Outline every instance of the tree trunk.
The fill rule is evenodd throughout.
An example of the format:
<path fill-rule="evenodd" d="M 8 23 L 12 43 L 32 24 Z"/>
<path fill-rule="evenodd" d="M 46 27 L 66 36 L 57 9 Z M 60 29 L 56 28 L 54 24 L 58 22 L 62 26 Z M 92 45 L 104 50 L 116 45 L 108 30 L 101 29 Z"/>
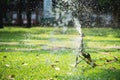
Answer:
<path fill-rule="evenodd" d="M 27 11 L 27 27 L 30 28 L 31 26 L 31 11 Z"/>
<path fill-rule="evenodd" d="M 28 0 L 27 5 L 27 28 L 30 28 L 31 26 L 31 6 L 30 5 L 31 1 L 29 0 Z"/>
<path fill-rule="evenodd" d="M 120 11 L 113 11 L 113 21 L 114 27 L 119 28 L 120 28 L 120 12 L 119 14 Z"/>
<path fill-rule="evenodd" d="M 40 9 L 36 8 L 36 24 L 39 24 L 39 10 Z"/>
<path fill-rule="evenodd" d="M 22 21 L 22 13 L 18 11 L 17 16 L 17 24 L 18 26 L 22 26 L 23 22 Z"/>
<path fill-rule="evenodd" d="M 3 28 L 3 14 L 2 11 L 0 11 L 0 28 Z M 1 7 L 0 7 L 1 8 Z M 1 9 L 0 9 L 1 10 Z"/>
<path fill-rule="evenodd" d="M 0 0 L 0 28 L 3 28 L 3 2 L 2 1 L 4 0 Z"/>
<path fill-rule="evenodd" d="M 112 27 L 119 28 L 120 28 L 120 6 L 119 8 L 120 4 L 120 1 L 119 0 L 115 0 L 114 2 L 114 0 L 110 0 L 110 4 L 113 18 L 113 24 L 114 26 Z"/>
<path fill-rule="evenodd" d="M 18 26 L 22 26 L 23 23 L 22 18 L 22 10 L 23 6 L 22 5 L 22 1 L 20 0 L 18 1 L 18 5 L 17 18 L 17 24 Z"/>

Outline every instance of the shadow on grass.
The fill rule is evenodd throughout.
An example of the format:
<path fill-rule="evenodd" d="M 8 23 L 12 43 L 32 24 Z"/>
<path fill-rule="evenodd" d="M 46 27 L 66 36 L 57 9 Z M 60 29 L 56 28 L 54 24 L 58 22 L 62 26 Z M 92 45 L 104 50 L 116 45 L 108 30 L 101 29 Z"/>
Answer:
<path fill-rule="evenodd" d="M 7 42 L 20 41 L 29 39 L 38 40 L 48 40 L 48 38 L 36 37 L 31 36 L 34 35 L 28 32 L 16 31 L 18 32 L 0 32 L 0 42 Z"/>
<path fill-rule="evenodd" d="M 73 76 L 72 75 L 70 76 L 58 76 L 57 78 L 61 80 L 120 80 L 120 75 L 119 77 L 120 73 L 120 69 L 102 69 L 98 72 L 94 72 L 94 70 L 91 74 L 91 72 L 89 73 L 88 71 L 87 75 L 83 73 L 83 74 L 79 75 L 75 76 L 77 75 Z"/>
<path fill-rule="evenodd" d="M 19 40 L 27 38 L 28 37 L 24 34 L 28 34 L 26 32 L 22 31 L 16 31 L 12 32 L 6 31 L 0 31 L 0 39 L 1 37 L 0 41 L 2 42 L 9 41 L 19 41 Z"/>

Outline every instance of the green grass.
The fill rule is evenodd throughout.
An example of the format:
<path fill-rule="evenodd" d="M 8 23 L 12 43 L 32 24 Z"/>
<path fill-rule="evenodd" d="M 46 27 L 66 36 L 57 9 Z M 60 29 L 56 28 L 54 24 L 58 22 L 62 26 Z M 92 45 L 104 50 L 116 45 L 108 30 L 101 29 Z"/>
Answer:
<path fill-rule="evenodd" d="M 118 29 L 106 28 L 84 28 L 82 29 L 85 35 L 84 40 L 85 48 L 86 52 L 90 53 L 92 58 L 96 63 L 96 64 L 101 65 L 94 68 L 82 61 L 76 68 L 74 67 L 76 55 L 74 50 L 76 49 L 79 44 L 76 40 L 79 36 L 77 32 L 74 28 L 68 28 L 67 32 L 63 34 L 62 32 L 62 28 L 55 29 L 51 27 L 35 27 L 27 29 L 28 28 L 26 28 L 5 27 L 4 29 L 0 29 L 0 80 L 13 80 L 11 79 L 19 80 L 120 80 L 120 75 L 119 77 L 120 71 L 120 30 Z M 117 62 L 114 57 L 117 57 Z"/>

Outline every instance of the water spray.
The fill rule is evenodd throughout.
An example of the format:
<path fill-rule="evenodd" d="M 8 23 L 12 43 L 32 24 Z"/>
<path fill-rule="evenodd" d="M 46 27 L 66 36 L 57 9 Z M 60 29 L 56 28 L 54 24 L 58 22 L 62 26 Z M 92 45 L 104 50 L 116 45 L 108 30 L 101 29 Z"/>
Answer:
<path fill-rule="evenodd" d="M 73 21 L 74 21 L 74 25 L 80 36 L 78 37 L 80 38 L 79 41 L 79 46 L 76 58 L 76 62 L 75 67 L 77 67 L 77 66 L 80 62 L 84 60 L 84 61 L 93 67 L 97 66 L 96 65 L 92 60 L 90 54 L 85 52 L 83 41 L 83 38 L 84 36 L 81 29 L 81 24 L 80 24 L 78 19 L 76 18 L 74 18 Z M 78 58 L 81 58 L 83 60 L 78 61 Z"/>

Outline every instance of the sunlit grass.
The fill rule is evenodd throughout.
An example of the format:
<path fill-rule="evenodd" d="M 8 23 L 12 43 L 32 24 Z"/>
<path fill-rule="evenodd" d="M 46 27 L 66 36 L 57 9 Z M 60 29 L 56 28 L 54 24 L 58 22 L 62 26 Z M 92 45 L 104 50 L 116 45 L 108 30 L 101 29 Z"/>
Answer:
<path fill-rule="evenodd" d="M 50 27 L 35 27 L 27 29 L 28 28 L 8 27 L 3 28 L 5 29 L 0 29 L 0 80 L 13 80 L 11 79 L 19 80 L 120 80 L 120 75 L 119 77 L 120 71 L 120 41 L 120 30 L 118 29 L 106 28 L 84 28 L 82 29 L 85 35 L 84 40 L 85 48 L 86 52 L 91 54 L 92 59 L 94 60 L 96 64 L 101 65 L 94 68 L 82 61 L 76 68 L 74 67 L 76 55 L 74 51 L 79 45 L 80 44 L 76 41 L 79 36 L 75 29 L 73 28 L 68 28 L 67 32 L 66 33 L 62 33 L 62 28 L 57 28 L 57 29 Z M 118 60 L 114 59 L 115 56 Z"/>

